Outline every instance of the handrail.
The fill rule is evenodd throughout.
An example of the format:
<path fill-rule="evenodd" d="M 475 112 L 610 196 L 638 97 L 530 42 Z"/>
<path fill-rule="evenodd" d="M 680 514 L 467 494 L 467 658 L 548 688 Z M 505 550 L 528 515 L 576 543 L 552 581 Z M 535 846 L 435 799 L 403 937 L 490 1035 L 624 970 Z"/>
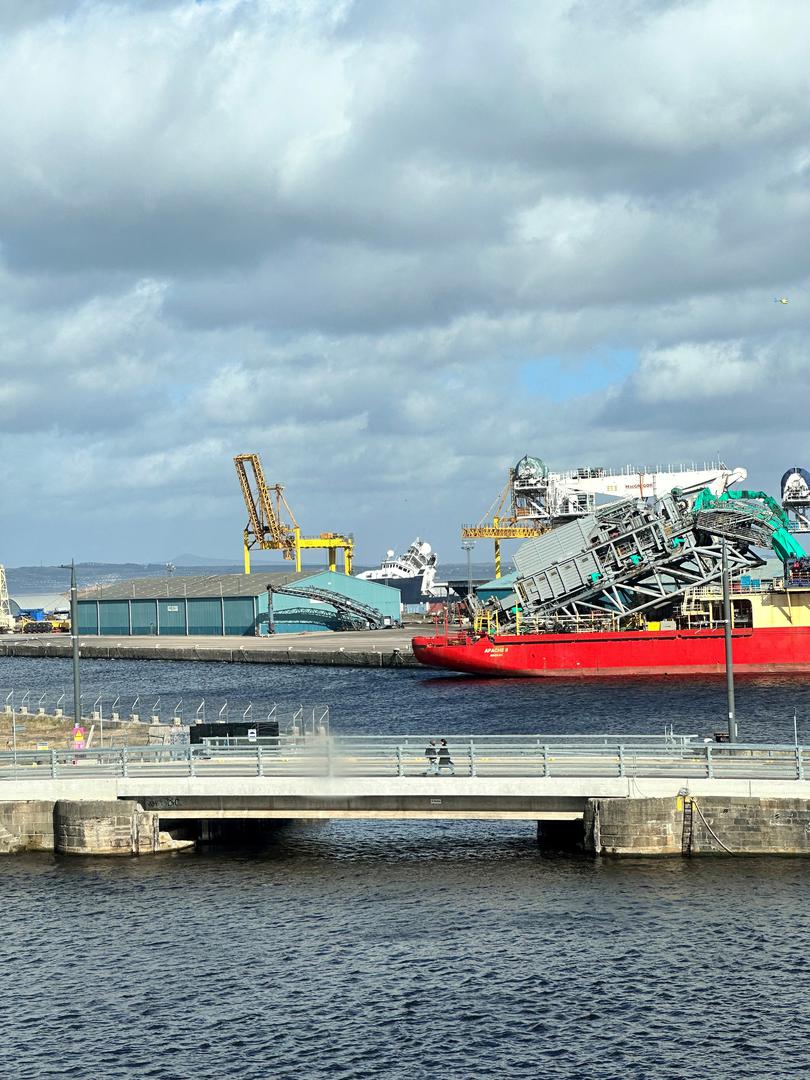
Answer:
<path fill-rule="evenodd" d="M 3 782 L 46 778 L 81 779 L 108 777 L 235 776 L 274 776 L 413 777 L 451 774 L 478 780 L 497 777 L 558 778 L 676 778 L 804 780 L 810 761 L 810 747 L 791 744 L 653 743 L 645 745 L 622 739 L 605 743 L 560 741 L 547 737 L 454 736 L 449 745 L 450 762 L 440 748 L 438 759 L 427 759 L 422 741 L 412 736 L 349 736 L 303 740 L 282 736 L 269 743 L 225 747 L 201 744 L 163 744 L 89 750 L 13 750 L 0 753 L 0 787 Z"/>

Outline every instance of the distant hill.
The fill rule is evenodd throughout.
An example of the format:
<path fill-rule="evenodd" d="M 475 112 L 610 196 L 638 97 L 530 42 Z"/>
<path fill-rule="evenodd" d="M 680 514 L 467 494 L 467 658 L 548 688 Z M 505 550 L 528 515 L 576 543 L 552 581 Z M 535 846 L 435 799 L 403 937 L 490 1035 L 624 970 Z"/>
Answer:
<path fill-rule="evenodd" d="M 187 567 L 196 566 L 225 566 L 238 565 L 239 560 L 232 558 L 228 559 L 212 557 L 204 557 L 193 554 L 185 553 L 176 556 L 169 561 L 177 567 L 183 566 Z"/>

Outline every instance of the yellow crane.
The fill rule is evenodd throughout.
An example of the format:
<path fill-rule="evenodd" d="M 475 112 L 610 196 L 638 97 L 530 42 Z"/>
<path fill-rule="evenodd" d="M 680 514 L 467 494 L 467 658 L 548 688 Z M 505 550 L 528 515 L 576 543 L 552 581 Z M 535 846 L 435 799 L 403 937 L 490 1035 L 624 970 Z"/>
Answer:
<path fill-rule="evenodd" d="M 510 470 L 509 481 L 499 496 L 478 524 L 462 526 L 462 538 L 467 539 L 492 539 L 494 544 L 495 578 L 502 577 L 501 541 L 509 539 L 525 539 L 539 537 L 549 530 L 547 525 L 530 525 L 520 522 L 519 513 L 514 500 L 513 479 L 514 470 Z"/>
<path fill-rule="evenodd" d="M 328 551 L 328 568 L 334 572 L 337 568 L 337 552 L 342 549 L 344 574 L 350 575 L 352 571 L 353 549 L 353 537 L 327 531 L 316 537 L 303 537 L 298 523 L 284 495 L 283 484 L 268 485 L 265 479 L 259 454 L 240 454 L 233 458 L 248 513 L 248 522 L 243 533 L 245 574 L 251 573 L 250 550 L 254 547 L 264 550 L 281 550 L 284 559 L 295 560 L 296 571 L 301 571 L 301 550 L 318 549 Z"/>

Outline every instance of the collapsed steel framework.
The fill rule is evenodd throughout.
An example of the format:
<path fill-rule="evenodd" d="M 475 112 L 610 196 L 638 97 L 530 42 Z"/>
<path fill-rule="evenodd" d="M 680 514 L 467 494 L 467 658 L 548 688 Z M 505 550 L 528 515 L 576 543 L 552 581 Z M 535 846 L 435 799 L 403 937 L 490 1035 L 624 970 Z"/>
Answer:
<path fill-rule="evenodd" d="M 523 544 L 515 555 L 516 568 L 515 597 L 499 602 L 502 611 L 513 617 L 510 624 L 518 629 L 520 620 L 529 618 L 536 626 L 551 629 L 632 622 L 633 617 L 671 606 L 690 589 L 721 582 L 724 547 L 732 575 L 765 564 L 752 547 L 773 547 L 785 560 L 805 553 L 786 529 L 787 519 L 780 507 L 762 492 L 725 492 L 718 497 L 706 488 L 692 504 L 678 489 L 656 501 L 629 499 L 610 504 Z"/>
<path fill-rule="evenodd" d="M 276 588 L 267 588 L 271 595 L 280 594 L 307 599 L 323 604 L 329 604 L 335 611 L 335 617 L 341 629 L 382 629 L 386 624 L 386 617 L 377 609 L 353 598 L 329 590 L 306 586 L 285 586 Z M 312 610 L 301 608 L 301 612 Z"/>

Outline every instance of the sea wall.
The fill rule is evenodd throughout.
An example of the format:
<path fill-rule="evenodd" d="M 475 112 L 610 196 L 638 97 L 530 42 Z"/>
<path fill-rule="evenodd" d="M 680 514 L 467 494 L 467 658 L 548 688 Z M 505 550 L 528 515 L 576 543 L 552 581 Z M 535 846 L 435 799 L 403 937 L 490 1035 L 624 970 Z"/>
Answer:
<path fill-rule="evenodd" d="M 668 799 L 589 799 L 586 805 L 584 821 L 585 850 L 598 854 L 624 856 L 647 855 L 810 855 L 810 801 L 802 799 L 764 799 L 715 796 L 696 798 L 687 795 Z"/>
<path fill-rule="evenodd" d="M 205 643 L 180 639 L 128 638 L 109 641 L 102 638 L 81 638 L 81 654 L 83 658 L 119 660 L 123 659 L 191 661 L 309 666 L 369 667 L 399 668 L 420 666 L 410 648 L 410 638 L 393 641 L 391 631 L 380 631 L 375 636 L 375 644 L 353 646 L 346 642 L 347 634 L 334 634 L 334 640 L 311 645 L 302 644 L 299 639 L 307 635 L 295 635 L 296 642 L 286 646 L 284 639 L 294 635 L 279 635 L 270 639 L 235 639 L 212 639 Z M 71 653 L 70 641 L 63 637 L 43 635 L 31 638 L 0 640 L 0 656 L 33 657 L 69 657 Z"/>
<path fill-rule="evenodd" d="M 53 811 L 54 804 L 50 801 L 32 801 L 4 802 L 0 803 L 0 855 L 32 851 L 52 851 L 54 846 Z"/>

